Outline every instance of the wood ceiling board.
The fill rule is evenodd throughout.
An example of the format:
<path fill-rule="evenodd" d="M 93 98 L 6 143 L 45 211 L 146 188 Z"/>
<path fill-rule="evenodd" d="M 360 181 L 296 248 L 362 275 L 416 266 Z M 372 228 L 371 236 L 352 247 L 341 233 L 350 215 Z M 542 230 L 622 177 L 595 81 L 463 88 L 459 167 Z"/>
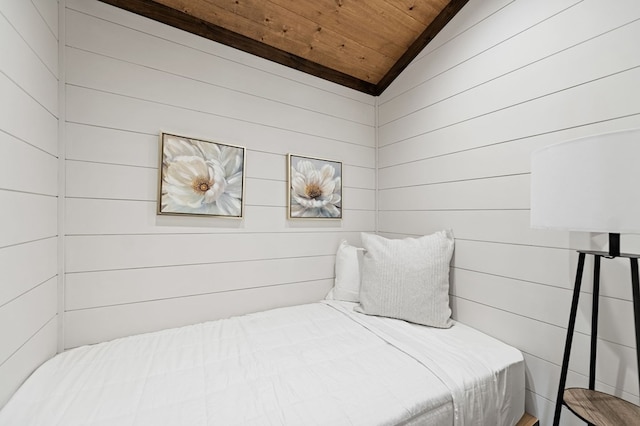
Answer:
<path fill-rule="evenodd" d="M 374 0 L 370 1 L 346 0 L 106 0 L 100 1 L 287 66 L 371 95 L 379 95 L 397 76 L 468 0 Z M 426 28 L 424 22 L 437 15 Z"/>
<path fill-rule="evenodd" d="M 154 0 L 159 3 L 215 25 L 228 29 L 257 41 L 347 74 L 359 79 L 375 84 L 382 78 L 405 49 L 398 48 L 397 57 L 387 57 L 376 50 L 360 44 L 336 31 L 330 26 L 322 26 L 310 19 L 293 12 L 273 1 L 257 0 L 227 0 L 223 1 L 191 0 Z M 304 4 L 309 0 L 297 0 Z"/>
<path fill-rule="evenodd" d="M 427 1 L 405 0 L 389 0 L 391 4 L 399 9 L 423 25 L 423 27 L 427 27 L 448 4 L 450 0 L 431 0 Z"/>
<path fill-rule="evenodd" d="M 394 31 L 385 29 L 379 17 L 368 14 L 364 17 L 361 12 L 364 5 L 356 3 L 357 7 L 341 7 L 337 5 L 330 8 L 320 2 L 303 2 L 292 0 L 271 0 L 296 14 L 315 23 L 321 28 L 328 28 L 345 37 L 395 60 L 406 50 L 415 37 L 407 43 L 393 36 Z M 417 37 L 422 30 L 417 29 L 415 36 Z M 370 31 L 375 27 L 377 31 Z"/>

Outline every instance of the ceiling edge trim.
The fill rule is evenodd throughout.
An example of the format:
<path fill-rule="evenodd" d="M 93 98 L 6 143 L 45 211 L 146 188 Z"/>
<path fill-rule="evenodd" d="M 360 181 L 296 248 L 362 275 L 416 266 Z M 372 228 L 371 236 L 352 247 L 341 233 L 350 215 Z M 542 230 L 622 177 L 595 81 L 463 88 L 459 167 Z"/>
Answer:
<path fill-rule="evenodd" d="M 462 8 L 469 0 L 452 0 L 438 15 L 432 22 L 414 42 L 407 50 L 403 56 L 395 63 L 389 71 L 379 82 L 376 86 L 376 91 L 375 96 L 381 95 L 384 91 L 434 38 L 451 20 Z"/>

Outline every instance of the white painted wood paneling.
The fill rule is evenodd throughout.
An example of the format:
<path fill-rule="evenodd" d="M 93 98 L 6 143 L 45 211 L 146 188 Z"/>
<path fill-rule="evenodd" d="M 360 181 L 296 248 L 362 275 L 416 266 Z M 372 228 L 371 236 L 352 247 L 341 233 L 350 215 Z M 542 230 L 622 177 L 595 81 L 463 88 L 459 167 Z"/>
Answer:
<path fill-rule="evenodd" d="M 254 288 L 246 288 L 241 290 L 168 299 L 146 301 L 142 303 L 119 305 L 108 307 L 67 312 L 65 316 L 65 346 L 69 348 L 89 343 L 95 343 L 129 335 L 160 330 L 185 325 L 286 306 L 313 302 L 323 299 L 333 284 L 333 279 Z"/>
<path fill-rule="evenodd" d="M 69 198 L 66 202 L 66 223 L 67 235 L 93 235 L 108 234 L 115 235 L 138 234 L 166 234 L 233 233 L 316 232 L 320 229 L 341 232 L 350 232 L 369 231 L 374 228 L 375 212 L 371 210 L 345 210 L 343 221 L 310 222 L 308 221 L 292 222 L 286 219 L 286 206 L 245 206 L 245 217 L 241 220 L 233 220 L 211 217 L 191 217 L 157 216 L 156 211 L 156 201 L 147 202 L 122 200 L 79 199 Z"/>
<path fill-rule="evenodd" d="M 57 115 L 58 102 L 57 93 L 57 76 L 50 71 L 22 37 L 4 16 L 0 16 L 0 56 L 11 59 L 0 62 L 0 70 L 25 91 L 44 106 L 52 114 Z"/>
<path fill-rule="evenodd" d="M 10 23 L 25 41 L 56 78 L 58 74 L 58 46 L 57 37 L 46 24 L 38 9 L 34 5 L 31 1 L 3 1 L 1 5 L 2 14 Z M 24 54 L 30 54 L 25 51 Z"/>
<path fill-rule="evenodd" d="M 234 262 L 228 262 L 156 268 L 146 268 L 126 270 L 117 270 L 68 274 L 67 279 L 66 306 L 68 310 L 75 310 L 122 304 L 229 291 L 326 279 L 332 278 L 334 273 L 334 255 L 246 261 L 242 261 L 242 268 L 238 268 Z"/>
<path fill-rule="evenodd" d="M 50 176 L 56 176 L 58 159 L 54 156 L 12 136 L 6 133 L 0 133 L 0 174 L 0 181 L 5 189 L 53 196 L 57 195 L 57 181 Z"/>
<path fill-rule="evenodd" d="M 25 336 L 32 337 L 41 327 L 52 319 L 57 313 L 57 279 L 54 277 L 24 294 L 20 297 L 0 307 L 0 333 L 3 337 L 4 344 L 0 347 L 0 359 L 6 360 L 21 346 L 25 343 Z"/>
<path fill-rule="evenodd" d="M 25 91 L 8 78 L 5 74 L 0 73 L 0 91 L 5 99 L 11 99 L 11 102 L 0 102 L 0 127 L 3 132 L 37 147 L 53 155 L 57 155 L 57 118 L 48 111 Z"/>
<path fill-rule="evenodd" d="M 4 207 L 0 208 L 0 223 L 7 224 L 7 228 L 0 235 L 0 247 L 8 246 L 57 236 L 57 197 L 37 195 L 28 193 L 0 190 L 0 205 Z"/>
<path fill-rule="evenodd" d="M 504 82 L 506 86 L 500 85 L 497 99 L 486 99 L 490 104 L 500 100 L 505 94 L 521 98 L 544 87 L 568 88 L 567 79 L 578 81 L 588 80 L 590 75 L 604 75 L 611 63 L 604 58 L 611 54 L 624 61 L 628 61 L 638 54 L 633 54 L 626 58 L 615 54 L 629 47 L 622 45 L 613 45 L 601 52 L 604 62 L 593 63 L 588 52 L 609 41 L 609 37 L 619 37 L 611 30 L 627 24 L 636 25 L 630 17 L 628 8 L 638 8 L 637 3 L 630 1 L 624 2 L 626 7 L 615 10 L 608 9 L 605 3 L 587 0 L 545 20 L 490 48 L 479 55 L 471 56 L 460 63 L 450 63 L 450 69 L 422 82 L 417 88 L 387 102 L 381 101 L 380 112 L 381 123 L 387 123 L 435 104 L 491 85 L 495 81 Z M 520 87 L 511 94 L 505 90 L 513 79 L 528 74 L 548 65 L 554 66 L 570 59 L 578 62 L 586 61 L 588 66 L 576 69 L 572 66 L 565 68 L 560 67 L 553 73 L 544 72 L 535 79 L 530 86 Z M 603 17 L 596 21 L 588 17 L 595 12 Z M 462 37 L 474 37 L 472 29 Z M 562 39 L 554 35 L 562 31 Z M 425 66 L 415 62 L 412 66 Z M 553 6 L 548 1 L 544 7 Z M 570 26 L 572 31 L 565 31 Z M 568 68 L 574 71 L 567 73 Z"/>
<path fill-rule="evenodd" d="M 48 359 L 55 355 L 57 343 L 57 317 L 54 317 L 48 322 L 30 339 L 22 346 L 8 359 L 0 366 L 0 381 L 3 385 L 0 389 L 0 406 L 3 406 L 34 369 Z"/>
<path fill-rule="evenodd" d="M 58 165 L 58 79 L 57 2 L 1 1 L 0 6 L 0 191 L 0 324 L 0 408 L 4 405 L 14 391 L 37 366 L 56 353 L 58 297 L 57 279 L 58 191 L 57 179 Z"/>
<path fill-rule="evenodd" d="M 281 154 L 290 152 L 334 159 L 335 152 L 340 152 L 342 161 L 354 165 L 373 168 L 375 153 L 373 135 L 369 146 L 346 140 L 331 139 L 307 133 L 303 133 L 286 129 L 253 123 L 236 118 L 222 117 L 195 110 L 189 110 L 177 107 L 74 86 L 67 86 L 67 121 L 154 135 L 164 131 L 192 137 L 228 143 L 243 146 L 250 150 L 257 150 Z"/>
<path fill-rule="evenodd" d="M 306 256 L 322 256 L 334 254 L 341 238 L 353 240 L 360 239 L 356 233 L 316 232 L 280 233 L 194 234 L 142 235 L 67 236 L 67 272 L 78 272 L 147 267 L 156 267 L 217 262 L 235 262 L 243 260 L 271 259 Z"/>
<path fill-rule="evenodd" d="M 56 244 L 55 237 L 0 249 L 0 281 L 5 284 L 0 287 L 0 306 L 5 304 L 55 276 L 57 267 Z"/>
<path fill-rule="evenodd" d="M 529 227 L 529 180 L 531 152 L 543 146 L 591 134 L 640 127 L 640 53 L 635 42 L 640 36 L 640 2 L 629 0 L 617 1 L 616 6 L 595 0 L 574 1 L 471 1 L 380 97 L 378 112 L 378 231 L 391 237 L 420 235 L 451 227 L 457 240 L 452 270 L 451 304 L 456 318 L 523 350 L 527 365 L 527 410 L 541 419 L 541 424 L 551 424 L 577 258 L 576 249 L 604 249 L 605 235 L 535 230 Z M 603 260 L 601 287 L 597 377 L 599 388 L 637 403 L 639 399 L 628 260 Z M 592 259 L 587 259 L 571 363 L 570 384 L 585 384 L 588 368 L 592 278 Z M 639 252 L 639 235 L 623 235 L 622 251 Z M 561 425 L 579 424 L 573 415 L 564 411 Z"/>
<path fill-rule="evenodd" d="M 58 1 L 46 0 L 31 0 L 34 5 L 37 9 L 39 13 L 44 20 L 51 31 L 53 36 L 58 39 L 59 24 L 58 21 Z"/>
<path fill-rule="evenodd" d="M 265 126 L 324 137 L 330 139 L 347 141 L 369 146 L 374 137 L 374 127 L 327 114 L 323 114 L 298 107 L 247 94 L 208 83 L 129 63 L 75 49 L 70 48 L 66 50 L 67 70 L 67 84 L 74 85 L 145 100 L 189 110 L 193 110 L 216 116 L 234 118 Z M 161 87 L 172 90 L 156 90 Z"/>
<path fill-rule="evenodd" d="M 524 174 L 509 176 L 501 176 L 490 178 L 449 182 L 430 185 L 407 186 L 391 189 L 384 189 L 379 191 L 379 207 L 381 211 L 394 210 L 437 210 L 476 209 L 521 209 L 529 207 L 529 176 Z"/>
<path fill-rule="evenodd" d="M 375 232 L 376 208 L 375 99 L 267 62 L 95 1 L 68 0 L 66 4 L 66 103 L 65 292 L 65 347 L 257 310 L 321 299 L 332 283 L 335 251 L 342 238 L 358 244 L 360 231 Z M 240 221 L 217 218 L 157 216 L 158 134 L 163 131 L 246 147 L 245 216 Z M 287 153 L 334 159 L 343 163 L 343 221 L 293 221 L 286 218 Z"/>

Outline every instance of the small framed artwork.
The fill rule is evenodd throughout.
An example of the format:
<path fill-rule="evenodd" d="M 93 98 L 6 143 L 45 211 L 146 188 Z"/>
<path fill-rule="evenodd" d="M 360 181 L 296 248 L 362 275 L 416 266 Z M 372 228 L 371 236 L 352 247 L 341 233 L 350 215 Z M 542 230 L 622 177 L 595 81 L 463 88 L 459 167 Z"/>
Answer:
<path fill-rule="evenodd" d="M 288 154 L 288 218 L 329 219 L 342 219 L 342 163 L 337 161 L 307 157 L 292 154 Z"/>
<path fill-rule="evenodd" d="M 243 215 L 245 148 L 241 147 L 165 133 L 160 134 L 160 148 L 158 214 L 179 215 L 213 216 L 233 218 L 241 218 Z"/>

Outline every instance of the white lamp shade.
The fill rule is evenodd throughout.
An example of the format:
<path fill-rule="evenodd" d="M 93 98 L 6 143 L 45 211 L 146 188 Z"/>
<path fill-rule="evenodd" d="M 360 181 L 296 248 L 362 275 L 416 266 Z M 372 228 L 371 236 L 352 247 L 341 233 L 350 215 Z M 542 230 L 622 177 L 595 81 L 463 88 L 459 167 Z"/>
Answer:
<path fill-rule="evenodd" d="M 640 129 L 636 129 L 596 135 L 548 146 L 532 153 L 531 186 L 531 226 L 535 228 L 544 228 L 591 232 L 624 233 L 640 232 Z"/>

